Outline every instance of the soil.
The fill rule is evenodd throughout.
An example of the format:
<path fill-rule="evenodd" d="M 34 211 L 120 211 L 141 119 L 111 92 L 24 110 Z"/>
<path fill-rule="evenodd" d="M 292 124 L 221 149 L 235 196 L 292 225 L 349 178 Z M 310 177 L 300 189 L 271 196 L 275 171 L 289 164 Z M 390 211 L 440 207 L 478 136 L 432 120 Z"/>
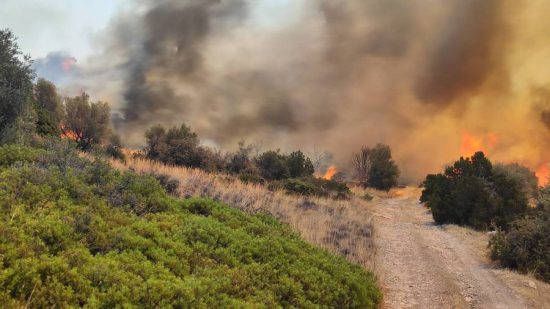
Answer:
<path fill-rule="evenodd" d="M 406 188 L 401 190 L 392 196 L 378 197 L 372 203 L 375 231 L 375 241 L 377 249 L 377 266 L 384 295 L 383 308 L 543 308 L 546 304 L 528 298 L 502 274 L 502 270 L 486 259 L 486 241 L 479 249 L 479 241 L 488 240 L 482 233 L 473 231 L 471 236 L 461 228 L 453 226 L 436 226 L 429 211 L 418 202 L 419 189 Z M 534 289 L 547 287 L 542 283 L 523 275 L 513 274 L 525 278 L 524 282 Z"/>

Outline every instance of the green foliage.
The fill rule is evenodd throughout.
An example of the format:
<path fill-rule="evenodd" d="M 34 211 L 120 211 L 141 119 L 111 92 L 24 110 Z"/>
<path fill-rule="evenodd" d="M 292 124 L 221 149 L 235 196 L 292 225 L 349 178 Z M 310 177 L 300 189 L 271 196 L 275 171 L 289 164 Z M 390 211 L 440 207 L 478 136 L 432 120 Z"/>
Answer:
<path fill-rule="evenodd" d="M 37 160 L 39 156 L 44 154 L 45 152 L 41 150 L 21 145 L 14 144 L 12 145 L 5 145 L 0 148 L 0 167 L 5 167 L 10 166 L 18 162 L 22 163 L 27 162 L 32 162 Z"/>
<path fill-rule="evenodd" d="M 184 124 L 179 127 L 173 127 L 167 130 L 161 125 L 156 125 L 147 130 L 145 134 L 147 145 L 145 150 L 147 159 L 156 160 L 168 164 L 196 168 L 200 168 L 209 171 L 219 171 L 223 169 L 225 163 L 220 154 L 206 147 L 201 146 L 197 134 Z"/>
<path fill-rule="evenodd" d="M 388 145 L 379 144 L 372 148 L 368 147 L 363 147 L 359 153 L 354 154 L 353 159 L 353 163 L 355 171 L 355 178 L 365 186 L 387 191 L 398 184 L 397 182 L 400 172 L 395 162 L 392 158 L 391 150 Z"/>
<path fill-rule="evenodd" d="M 521 185 L 524 192 L 527 197 L 531 198 L 536 197 L 538 189 L 538 179 L 535 173 L 526 167 L 521 165 L 517 163 L 507 163 L 509 164 L 496 163 L 493 169 L 493 174 L 504 174 L 507 178 L 512 178 L 517 181 Z"/>
<path fill-rule="evenodd" d="M 308 196 L 326 197 L 336 199 L 349 199 L 351 196 L 351 192 L 346 184 L 321 178 L 307 177 L 308 178 L 292 179 L 283 180 L 283 188 L 287 193 Z"/>
<path fill-rule="evenodd" d="M 0 169 L 0 300 L 4 307 L 86 307 L 90 308 L 135 307 L 157 308 L 162 307 L 194 308 L 247 307 L 311 307 L 374 308 L 380 301 L 381 295 L 375 285 L 373 276 L 360 267 L 305 243 L 287 227 L 266 215 L 249 215 L 225 205 L 204 199 L 177 200 L 168 196 L 155 178 L 115 171 L 106 163 L 99 160 L 91 162 L 78 157 L 67 142 L 51 141 L 45 143 L 46 152 L 11 146 L 0 147 L 0 154 L 7 158 Z M 21 159 L 13 159 L 15 154 L 21 154 Z"/>
<path fill-rule="evenodd" d="M 284 179 L 289 178 L 290 175 L 289 170 L 286 164 L 286 157 L 278 151 L 266 151 L 258 156 L 255 160 L 255 163 L 261 175 L 264 179 L 269 181 L 274 180 L 280 180 Z"/>
<path fill-rule="evenodd" d="M 305 156 L 301 151 L 296 151 L 289 154 L 286 158 L 286 164 L 291 178 L 309 177 L 312 176 L 315 171 L 312 163 L 310 159 Z"/>
<path fill-rule="evenodd" d="M 34 77 L 34 73 L 31 68 L 31 62 L 28 56 L 21 57 L 22 55 L 16 42 L 16 38 L 10 30 L 0 30 L 0 144 L 10 142 L 14 142 L 18 140 L 18 135 L 27 132 L 19 132 L 21 127 L 19 122 L 25 113 L 29 114 L 29 110 L 28 106 L 32 96 L 32 80 Z"/>
<path fill-rule="evenodd" d="M 61 134 L 61 123 L 63 115 L 63 107 L 61 101 L 61 99 L 57 93 L 57 90 L 54 84 L 43 79 L 39 79 L 34 87 L 34 106 L 37 116 L 36 130 L 38 134 L 58 136 Z"/>
<path fill-rule="evenodd" d="M 501 228 L 506 229 L 511 221 L 526 211 L 527 207 L 527 200 L 521 183 L 503 173 L 493 173 L 492 165 L 482 152 L 478 152 L 470 158 L 462 158 L 446 169 L 443 174 L 428 175 L 423 184 L 424 188 L 420 201 L 430 208 L 435 221 L 439 224 L 448 223 L 471 226 L 477 229 L 485 229 L 494 224 Z"/>
<path fill-rule="evenodd" d="M 110 109 L 108 104 L 103 102 L 89 102 L 89 94 L 83 93 L 80 96 L 65 98 L 65 114 L 62 128 L 65 135 L 75 140 L 79 148 L 83 150 L 89 150 L 95 145 L 101 144 L 110 135 Z"/>
<path fill-rule="evenodd" d="M 495 260 L 499 260 L 504 266 L 516 269 L 525 273 L 529 272 L 534 274 L 538 278 L 550 283 L 550 211 L 544 209 L 540 209 L 529 216 L 518 220 L 513 223 L 511 229 L 507 232 L 500 232 L 491 239 L 489 245 L 491 252 L 491 258 Z"/>

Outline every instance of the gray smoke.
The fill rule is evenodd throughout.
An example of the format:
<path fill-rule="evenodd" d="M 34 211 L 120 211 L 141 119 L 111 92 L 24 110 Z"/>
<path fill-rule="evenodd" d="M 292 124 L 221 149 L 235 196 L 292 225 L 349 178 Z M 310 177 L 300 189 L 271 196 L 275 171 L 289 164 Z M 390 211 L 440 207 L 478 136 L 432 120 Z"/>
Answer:
<path fill-rule="evenodd" d="M 391 145 L 406 177 L 415 180 L 459 155 L 461 131 L 468 128 L 480 134 L 496 131 L 512 140 L 518 140 L 523 130 L 510 131 L 502 122 L 525 123 L 514 110 L 515 99 L 528 100 L 511 86 L 511 58 L 520 46 L 509 23 L 511 18 L 522 15 L 520 6 L 497 0 L 402 1 L 398 0 L 205 0 L 136 0 L 136 10 L 125 13 L 115 20 L 103 41 L 106 50 L 95 58 L 96 84 L 119 77 L 122 83 L 109 86 L 108 97 L 119 111 L 117 126 L 127 141 L 135 145 L 142 143 L 144 130 L 152 124 L 176 125 L 184 122 L 192 126 L 203 137 L 221 146 L 230 146 L 242 139 L 285 150 L 311 148 L 315 145 L 331 152 L 343 163 L 362 145 L 383 142 Z M 534 145 L 541 137 L 524 140 L 524 148 L 534 149 L 531 163 L 540 161 L 545 146 Z M 525 29 L 536 29 L 542 21 L 524 17 Z M 287 6 L 284 14 L 269 11 L 277 4 Z M 505 156 L 508 141 L 502 143 L 502 158 L 513 159 L 522 155 Z M 538 132 L 541 120 L 528 129 Z M 540 118 L 540 110 L 538 115 L 526 114 L 533 119 Z"/>

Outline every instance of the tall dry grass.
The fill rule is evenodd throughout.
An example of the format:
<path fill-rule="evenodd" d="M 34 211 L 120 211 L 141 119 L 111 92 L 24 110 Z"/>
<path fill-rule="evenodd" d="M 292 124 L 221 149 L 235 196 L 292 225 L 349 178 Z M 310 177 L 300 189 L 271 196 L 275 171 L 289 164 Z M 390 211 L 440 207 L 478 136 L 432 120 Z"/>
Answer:
<path fill-rule="evenodd" d="M 125 162 L 111 161 L 114 167 L 120 169 L 130 169 L 138 173 L 148 174 L 153 173 L 166 175 L 179 181 L 178 195 L 182 197 L 206 197 L 220 201 L 249 213 L 265 211 L 294 228 L 304 240 L 315 245 L 325 248 L 334 253 L 344 256 L 349 260 L 376 272 L 372 219 L 366 207 L 368 202 L 354 196 L 351 200 L 340 201 L 323 198 L 310 198 L 288 195 L 281 191 L 271 192 L 262 186 L 244 183 L 231 176 L 207 173 L 200 170 L 166 165 L 156 162 L 132 157 Z"/>

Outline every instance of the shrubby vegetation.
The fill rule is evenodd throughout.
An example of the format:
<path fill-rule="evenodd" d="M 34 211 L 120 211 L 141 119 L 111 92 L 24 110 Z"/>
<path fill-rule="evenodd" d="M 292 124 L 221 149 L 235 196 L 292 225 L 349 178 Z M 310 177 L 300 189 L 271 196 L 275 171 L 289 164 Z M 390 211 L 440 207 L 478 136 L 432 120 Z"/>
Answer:
<path fill-rule="evenodd" d="M 25 133 L 29 130 L 28 125 L 33 123 L 35 118 L 30 104 L 32 95 L 33 87 L 32 80 L 34 77 L 34 73 L 31 68 L 31 59 L 27 56 L 23 56 L 16 42 L 14 35 L 8 30 L 0 30 L 0 144 L 8 142 L 21 142 L 26 138 Z"/>
<path fill-rule="evenodd" d="M 149 159 L 172 165 L 183 166 L 193 168 L 199 168 L 209 172 L 224 172 L 238 177 L 241 181 L 250 183 L 265 184 L 272 190 L 282 189 L 289 193 L 310 196 L 330 197 L 340 199 L 349 198 L 351 193 L 348 187 L 342 182 L 322 179 L 314 177 L 315 170 L 311 160 L 301 151 L 295 151 L 289 154 L 285 154 L 278 151 L 268 150 L 253 157 L 253 146 L 240 142 L 237 152 L 224 155 L 209 148 L 201 145 L 197 134 L 184 124 L 179 127 L 173 127 L 168 130 L 161 125 L 152 126 L 146 133 L 147 146 L 145 150 L 145 156 Z"/>
<path fill-rule="evenodd" d="M 360 267 L 305 243 L 287 227 L 266 215 L 248 215 L 219 203 L 204 199 L 177 200 L 168 196 L 155 178 L 117 171 L 101 160 L 89 161 L 79 157 L 68 143 L 49 140 L 45 145 L 46 151 L 20 146 L 0 146 L 0 300 L 5 307 L 132 307 L 325 307 L 372 308 L 380 301 L 380 293 L 374 285 L 374 278 Z"/>
<path fill-rule="evenodd" d="M 550 186 L 540 189 L 537 208 L 531 212 L 524 218 L 519 219 L 513 222 L 509 231 L 505 232 L 500 231 L 490 240 L 491 257 L 495 260 L 499 260 L 504 266 L 516 269 L 526 273 L 528 272 L 532 273 L 538 278 L 550 283 Z"/>
<path fill-rule="evenodd" d="M 388 191 L 393 187 L 397 185 L 397 181 L 400 173 L 398 167 L 392 158 L 391 150 L 389 145 L 379 144 L 372 148 L 368 147 L 364 147 L 357 153 L 353 155 L 354 178 L 358 181 L 365 187 L 371 187 L 376 189 Z"/>
<path fill-rule="evenodd" d="M 420 199 L 431 211 L 434 219 L 438 224 L 451 223 L 468 226 L 478 229 L 485 229 L 495 225 L 500 228 L 507 229 L 510 222 L 527 211 L 527 200 L 524 185 L 517 178 L 511 177 L 504 173 L 494 171 L 491 163 L 482 152 L 477 152 L 470 158 L 461 158 L 451 166 L 447 167 L 443 174 L 428 175 L 423 184 L 424 188 Z"/>

